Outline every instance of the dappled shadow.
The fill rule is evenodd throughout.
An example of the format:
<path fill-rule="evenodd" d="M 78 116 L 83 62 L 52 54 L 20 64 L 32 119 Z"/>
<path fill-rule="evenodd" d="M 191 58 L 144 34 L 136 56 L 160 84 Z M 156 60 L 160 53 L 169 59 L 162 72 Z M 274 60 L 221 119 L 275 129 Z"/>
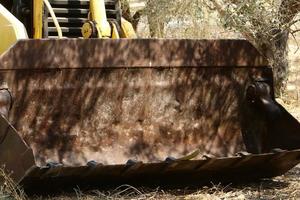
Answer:
<path fill-rule="evenodd" d="M 91 159 L 106 164 L 123 163 L 130 158 L 146 162 L 163 160 L 168 156 L 180 157 L 198 148 L 203 152 L 221 156 L 232 155 L 244 149 L 241 133 L 241 121 L 248 117 L 243 114 L 244 93 L 248 84 L 255 79 L 271 78 L 264 60 L 248 42 L 224 40 L 213 41 L 203 40 L 96 40 L 31 40 L 22 41 L 0 58 L 1 82 L 7 84 L 14 96 L 14 106 L 9 119 L 33 149 L 37 161 L 40 165 L 50 160 L 75 165 L 84 164 Z"/>

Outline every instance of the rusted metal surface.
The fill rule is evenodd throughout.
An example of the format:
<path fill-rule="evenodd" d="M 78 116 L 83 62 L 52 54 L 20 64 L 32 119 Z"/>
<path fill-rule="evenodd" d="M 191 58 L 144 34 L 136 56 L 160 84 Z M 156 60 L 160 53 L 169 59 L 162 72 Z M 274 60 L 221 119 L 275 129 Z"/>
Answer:
<path fill-rule="evenodd" d="M 16 181 L 22 180 L 23 177 L 25 177 L 28 170 L 35 166 L 35 163 L 32 150 L 28 146 L 20 136 L 11 124 L 0 114 L 0 166 L 5 169 L 12 179 Z"/>
<path fill-rule="evenodd" d="M 75 165 L 84 164 L 88 161 L 97 158 L 99 162 L 110 164 L 122 164 L 130 158 L 147 162 L 163 160 L 167 156 L 182 156 L 198 148 L 203 152 L 219 156 L 232 154 L 244 149 L 241 137 L 240 121 L 243 117 L 241 107 L 243 103 L 245 88 L 251 80 L 260 78 L 271 79 L 271 70 L 265 66 L 265 62 L 248 42 L 223 40 L 218 41 L 176 40 L 121 40 L 117 42 L 112 40 L 29 40 L 20 42 L 2 57 L 0 77 L 14 95 L 14 106 L 11 112 L 10 120 L 23 137 L 33 149 L 37 163 L 43 166 L 48 160 Z"/>
<path fill-rule="evenodd" d="M 205 69 L 201 68 L 125 69 L 101 69 L 33 71 L 32 70 L 0 72 L 0 77 L 6 81 L 14 96 L 14 105 L 10 115 L 10 120 L 14 126 L 33 149 L 38 164 L 44 164 L 48 161 L 53 161 L 76 165 L 84 164 L 88 161 L 97 158 L 99 163 L 116 164 L 124 163 L 130 158 L 147 162 L 161 160 L 168 156 L 178 157 L 186 154 L 198 148 L 203 152 L 220 156 L 231 155 L 244 149 L 242 140 L 240 123 L 245 117 L 242 110 L 245 87 L 255 77 L 266 77 L 269 68 L 230 68 L 226 69 L 218 68 Z"/>
<path fill-rule="evenodd" d="M 134 67 L 231 67 L 263 67 L 268 65 L 266 61 L 249 42 L 242 40 L 179 40 L 175 39 L 169 40 L 146 39 L 130 40 L 126 39 L 114 40 L 105 40 L 91 39 L 87 40 L 75 39 L 63 39 L 59 40 L 28 40 L 20 41 L 1 58 L 0 69 L 46 69 L 71 68 L 95 68 L 106 67 L 110 68 L 121 67 L 133 68 Z"/>
<path fill-rule="evenodd" d="M 14 102 L 8 119 L 21 136 L 32 149 L 37 167 L 29 168 L 15 179 L 28 186 L 48 184 L 58 180 L 64 182 L 72 180 L 84 183 L 102 180 L 118 183 L 135 181 L 138 177 L 142 184 L 144 176 L 160 183 L 171 180 L 188 180 L 195 175 L 194 181 L 200 179 L 204 182 L 211 180 L 233 179 L 235 174 L 240 176 L 267 177 L 282 174 L 299 162 L 299 151 L 259 155 L 251 155 L 244 157 L 223 158 L 245 150 L 244 141 L 248 149 L 259 148 L 248 133 L 263 134 L 273 130 L 264 128 L 265 118 L 259 118 L 260 113 L 251 107 L 247 98 L 247 90 L 256 80 L 262 80 L 270 89 L 270 98 L 274 100 L 272 88 L 272 72 L 266 62 L 248 42 L 235 40 L 219 40 L 215 41 L 201 40 L 33 40 L 21 41 L 0 58 L 0 83 L 10 89 Z M 197 149 L 203 154 L 213 154 L 217 159 L 173 162 L 163 162 L 168 155 L 179 159 Z M 8 155 L 12 151 L 7 147 L 3 154 Z M 138 160 L 137 164 L 131 161 L 124 165 L 129 159 Z M 283 134 L 293 129 L 284 129 Z M 280 147 L 276 144 L 270 148 Z M 43 166 L 53 166 L 49 169 Z"/>
<path fill-rule="evenodd" d="M 142 163 L 138 162 L 134 164 L 126 165 L 104 165 L 100 164 L 92 166 L 70 167 L 59 166 L 51 168 L 47 167 L 36 167 L 31 170 L 21 184 L 24 185 L 27 192 L 53 192 L 76 188 L 84 189 L 87 187 L 107 188 L 114 187 L 124 184 L 129 184 L 135 186 L 147 186 L 158 187 L 156 186 L 170 187 L 196 186 L 213 183 L 235 183 L 256 180 L 260 178 L 267 178 L 281 175 L 299 163 L 300 157 L 300 150 L 286 151 L 263 154 L 251 154 L 244 156 L 238 156 L 223 158 L 202 159 L 196 160 L 172 162 L 146 163 Z"/>

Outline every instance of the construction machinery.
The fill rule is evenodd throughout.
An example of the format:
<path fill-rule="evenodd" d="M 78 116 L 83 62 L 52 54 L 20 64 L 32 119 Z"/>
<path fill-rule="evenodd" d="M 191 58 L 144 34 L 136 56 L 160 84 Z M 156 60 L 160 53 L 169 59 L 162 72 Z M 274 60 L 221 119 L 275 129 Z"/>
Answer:
<path fill-rule="evenodd" d="M 0 45 L 2 53 L 0 57 L 0 164 L 13 179 L 27 190 L 64 189 L 68 186 L 75 187 L 83 187 L 87 186 L 108 187 L 124 184 L 155 186 L 201 184 L 213 182 L 225 182 L 244 181 L 277 176 L 285 173 L 300 162 L 300 125 L 297 120 L 275 101 L 273 87 L 273 76 L 272 69 L 264 57 L 246 40 L 195 40 L 173 39 L 137 39 L 130 23 L 122 18 L 118 1 L 88 0 L 43 0 L 27 1 L 15 0 L 12 5 L 0 6 Z"/>

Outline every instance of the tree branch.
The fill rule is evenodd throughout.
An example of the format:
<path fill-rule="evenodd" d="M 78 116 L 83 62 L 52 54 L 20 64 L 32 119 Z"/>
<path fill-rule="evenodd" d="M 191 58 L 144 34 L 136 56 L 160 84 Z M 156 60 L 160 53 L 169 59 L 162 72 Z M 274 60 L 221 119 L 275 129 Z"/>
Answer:
<path fill-rule="evenodd" d="M 279 10 L 279 18 L 282 25 L 285 24 L 290 23 L 300 11 L 300 4 L 299 0 L 282 0 Z"/>
<path fill-rule="evenodd" d="M 300 29 L 295 30 L 291 31 L 291 34 L 297 34 L 295 33 L 300 32 Z"/>

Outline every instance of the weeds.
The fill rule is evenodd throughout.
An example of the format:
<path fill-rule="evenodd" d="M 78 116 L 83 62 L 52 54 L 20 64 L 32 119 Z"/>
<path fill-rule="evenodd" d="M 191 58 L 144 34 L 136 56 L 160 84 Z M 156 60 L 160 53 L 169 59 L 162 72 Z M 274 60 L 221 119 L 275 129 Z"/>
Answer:
<path fill-rule="evenodd" d="M 19 200 L 23 200 L 27 199 L 25 194 L 23 190 L 18 186 L 17 185 L 4 170 L 5 169 L 0 168 L 0 180 L 1 184 L 0 189 L 0 199 L 8 199 Z"/>

